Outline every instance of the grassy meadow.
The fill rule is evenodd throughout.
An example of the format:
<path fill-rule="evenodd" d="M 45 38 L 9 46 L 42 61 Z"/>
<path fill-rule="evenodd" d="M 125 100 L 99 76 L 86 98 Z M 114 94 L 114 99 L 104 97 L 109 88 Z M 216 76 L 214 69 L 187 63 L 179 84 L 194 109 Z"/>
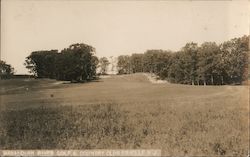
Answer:
<path fill-rule="evenodd" d="M 0 80 L 0 149 L 119 149 L 128 149 L 151 148 L 161 149 L 163 155 L 208 155 L 245 156 L 248 154 L 249 144 L 249 138 L 248 134 L 249 124 L 249 90 L 248 86 L 194 86 L 170 84 L 152 84 L 144 74 L 134 74 L 132 75 L 122 75 L 103 78 L 94 82 L 85 83 L 65 84 L 52 80 L 43 79 L 29 80 Z"/>

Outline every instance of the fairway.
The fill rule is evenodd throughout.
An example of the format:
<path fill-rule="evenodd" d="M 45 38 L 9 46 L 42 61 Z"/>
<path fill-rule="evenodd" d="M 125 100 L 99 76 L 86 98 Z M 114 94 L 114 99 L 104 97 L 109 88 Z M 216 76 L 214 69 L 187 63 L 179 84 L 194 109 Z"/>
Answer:
<path fill-rule="evenodd" d="M 114 75 L 91 82 L 70 84 L 47 79 L 23 80 L 0 80 L 1 119 L 0 136 L 0 147 L 6 149 L 56 149 L 121 148 L 158 148 L 162 150 L 163 155 L 171 155 L 175 154 L 186 155 L 246 155 L 248 150 L 248 120 L 249 116 L 248 107 L 248 99 L 249 93 L 248 86 L 195 86 L 171 84 L 166 83 L 158 84 L 151 83 L 145 75 L 140 74 L 122 75 Z"/>

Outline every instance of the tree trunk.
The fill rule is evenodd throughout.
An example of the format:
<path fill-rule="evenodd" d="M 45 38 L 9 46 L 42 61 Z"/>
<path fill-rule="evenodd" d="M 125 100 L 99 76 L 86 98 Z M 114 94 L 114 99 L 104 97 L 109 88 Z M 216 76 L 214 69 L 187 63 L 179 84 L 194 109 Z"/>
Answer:
<path fill-rule="evenodd" d="M 212 74 L 211 76 L 211 82 L 213 86 L 214 84 L 214 79 Z"/>
<path fill-rule="evenodd" d="M 206 84 L 206 80 L 204 80 L 204 86 L 206 86 L 207 82 Z"/>
<path fill-rule="evenodd" d="M 222 75 L 221 78 L 221 84 L 224 85 L 224 79 Z"/>

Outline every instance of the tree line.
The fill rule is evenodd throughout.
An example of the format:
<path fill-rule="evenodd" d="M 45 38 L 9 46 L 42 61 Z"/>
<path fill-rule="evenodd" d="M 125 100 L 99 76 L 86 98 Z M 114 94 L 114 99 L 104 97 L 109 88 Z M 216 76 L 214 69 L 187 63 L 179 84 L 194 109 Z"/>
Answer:
<path fill-rule="evenodd" d="M 96 70 L 98 63 L 98 58 L 94 54 L 95 48 L 89 45 L 80 43 L 70 45 L 68 48 L 64 48 L 60 53 L 58 50 L 49 50 L 35 51 L 31 53 L 27 58 L 26 56 L 25 64 L 26 68 L 38 78 L 48 78 L 60 80 L 75 81 L 79 82 L 84 81 L 95 79 L 96 75 Z"/>
<path fill-rule="evenodd" d="M 165 79 L 173 83 L 187 84 L 198 85 L 213 85 L 236 84 L 242 84 L 248 77 L 248 66 L 249 40 L 249 36 L 244 36 L 239 38 L 234 38 L 219 45 L 214 42 L 205 42 L 198 46 L 198 44 L 193 42 L 188 43 L 177 52 L 161 50 L 148 50 L 144 53 L 141 54 L 135 53 L 131 55 L 122 55 L 118 56 L 118 61 L 117 66 L 119 74 L 128 74 L 140 72 L 149 72 L 158 75 L 161 79 Z"/>
<path fill-rule="evenodd" d="M 9 64 L 4 61 L 0 61 L 0 79 L 21 78 L 31 77 L 42 78 L 46 78 L 76 82 L 83 82 L 95 79 L 99 75 L 103 75 L 107 74 L 108 67 L 110 63 L 107 57 L 103 57 L 99 58 L 94 55 L 95 51 L 95 48 L 89 45 L 80 43 L 70 45 L 68 48 L 64 48 L 60 53 L 58 50 L 47 50 L 33 51 L 30 55 L 26 57 L 24 65 L 29 71 L 32 75 L 14 75 L 14 68 Z"/>
<path fill-rule="evenodd" d="M 144 53 L 135 53 L 131 55 L 120 55 L 117 59 L 117 64 L 118 74 L 128 74 L 140 72 L 148 72 L 156 74 L 161 78 L 173 83 L 200 85 L 212 85 L 235 84 L 242 84 L 248 77 L 248 70 L 249 36 L 244 36 L 239 38 L 235 38 L 217 45 L 215 42 L 203 42 L 200 46 L 196 43 L 192 42 L 188 43 L 178 51 L 174 52 L 169 50 L 148 50 Z M 99 74 L 107 74 L 107 68 L 111 63 L 113 70 L 115 61 L 109 61 L 105 56 L 99 59 L 94 55 L 95 51 L 95 48 L 89 45 L 81 43 L 73 44 L 59 52 L 58 50 L 48 50 L 34 51 L 26 58 L 25 63 L 26 68 L 38 78 L 48 78 L 60 80 L 77 81 L 88 81 L 96 78 L 97 74 L 97 68 L 99 68 Z M 12 66 L 1 60 L 0 65 L 0 78 L 2 79 L 11 78 L 15 72 Z"/>

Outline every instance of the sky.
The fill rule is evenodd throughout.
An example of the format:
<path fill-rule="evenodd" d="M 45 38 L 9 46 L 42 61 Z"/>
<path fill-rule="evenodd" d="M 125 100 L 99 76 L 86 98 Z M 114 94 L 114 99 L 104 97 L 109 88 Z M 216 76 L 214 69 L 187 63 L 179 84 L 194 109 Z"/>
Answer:
<path fill-rule="evenodd" d="M 32 51 L 58 49 L 59 51 L 75 43 L 84 43 L 96 47 L 96 56 L 116 56 L 124 54 L 143 53 L 149 49 L 160 49 L 177 51 L 188 42 L 196 42 L 200 44 L 205 41 L 214 41 L 218 43 L 237 37 L 249 34 L 250 1 L 245 0 L 223 1 L 183 1 L 164 1 L 160 0 L 152 1 L 141 1 L 123 0 L 119 1 L 109 0 L 97 0 L 93 1 L 83 0 L 1 0 L 1 59 L 12 65 L 15 69 L 16 74 L 25 74 L 29 72 L 23 65 L 25 59 Z"/>

